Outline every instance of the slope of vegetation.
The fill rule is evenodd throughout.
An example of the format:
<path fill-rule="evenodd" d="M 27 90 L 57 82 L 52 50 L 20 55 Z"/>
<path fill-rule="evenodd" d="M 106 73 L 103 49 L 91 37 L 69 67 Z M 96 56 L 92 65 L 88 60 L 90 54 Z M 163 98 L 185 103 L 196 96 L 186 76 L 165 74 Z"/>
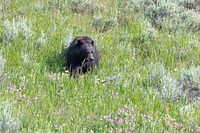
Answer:
<path fill-rule="evenodd" d="M 200 14 L 200 4 L 198 0 L 189 1 L 183 0 L 137 0 L 48 0 L 0 0 L 0 37 L 0 132 L 7 132 L 11 133 L 18 132 L 103 132 L 200 132 Z M 92 73 L 85 74 L 76 79 L 69 77 L 69 72 L 65 68 L 62 54 L 64 48 L 68 47 L 73 38 L 79 35 L 87 35 L 92 37 L 95 41 L 100 53 L 100 66 Z"/>

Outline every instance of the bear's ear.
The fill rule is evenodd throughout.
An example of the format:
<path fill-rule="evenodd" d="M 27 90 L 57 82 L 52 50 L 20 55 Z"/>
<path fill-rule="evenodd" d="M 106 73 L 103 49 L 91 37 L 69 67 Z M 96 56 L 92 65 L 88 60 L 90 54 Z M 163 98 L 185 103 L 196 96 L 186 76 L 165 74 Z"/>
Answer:
<path fill-rule="evenodd" d="M 94 45 L 94 41 L 92 39 L 91 44 Z"/>
<path fill-rule="evenodd" d="M 78 46 L 80 46 L 84 43 L 80 40 L 77 41 Z"/>

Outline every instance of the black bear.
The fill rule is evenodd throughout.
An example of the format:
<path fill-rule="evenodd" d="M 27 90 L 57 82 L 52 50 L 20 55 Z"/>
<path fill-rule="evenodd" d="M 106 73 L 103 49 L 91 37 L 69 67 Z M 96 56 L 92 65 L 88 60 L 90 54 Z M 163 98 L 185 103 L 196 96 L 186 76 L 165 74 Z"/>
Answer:
<path fill-rule="evenodd" d="M 94 69 L 94 67 L 99 65 L 99 54 L 95 43 L 90 37 L 86 36 L 78 36 L 72 41 L 68 49 L 67 50 L 66 54 L 64 55 L 67 61 L 67 67 L 70 71 L 70 76 L 74 76 L 75 77 L 81 73 L 85 73 Z"/>

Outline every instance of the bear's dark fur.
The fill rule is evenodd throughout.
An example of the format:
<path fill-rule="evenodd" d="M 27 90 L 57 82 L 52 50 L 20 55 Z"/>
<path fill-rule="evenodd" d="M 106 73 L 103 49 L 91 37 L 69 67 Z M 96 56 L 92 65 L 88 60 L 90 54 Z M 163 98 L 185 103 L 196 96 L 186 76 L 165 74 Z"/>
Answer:
<path fill-rule="evenodd" d="M 85 73 L 94 69 L 94 67 L 99 65 L 99 54 L 95 43 L 90 37 L 86 36 L 78 36 L 72 41 L 65 55 L 67 57 L 65 57 L 67 61 L 67 67 L 70 71 L 70 76 L 72 76 L 73 75 L 75 77 L 81 73 Z"/>

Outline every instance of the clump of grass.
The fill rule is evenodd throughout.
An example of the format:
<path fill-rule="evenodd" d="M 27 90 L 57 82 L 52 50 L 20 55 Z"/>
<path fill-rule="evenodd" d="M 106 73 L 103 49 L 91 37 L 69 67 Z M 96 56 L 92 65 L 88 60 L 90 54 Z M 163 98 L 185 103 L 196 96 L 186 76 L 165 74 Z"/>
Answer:
<path fill-rule="evenodd" d="M 47 41 L 47 36 L 43 33 L 45 32 L 41 32 L 41 36 L 38 38 L 37 43 L 38 47 L 40 48 L 45 45 Z"/>
<path fill-rule="evenodd" d="M 73 39 L 73 30 L 71 29 L 67 29 L 67 33 L 65 38 L 63 40 L 63 44 L 64 46 L 62 47 L 67 48 L 68 48 Z"/>
<path fill-rule="evenodd" d="M 171 75 L 172 74 L 166 72 L 166 71 L 162 65 L 151 64 L 150 67 L 149 79 L 150 85 L 155 87 L 159 91 L 163 98 L 168 100 L 171 101 L 177 100 L 181 98 L 185 98 L 185 96 L 188 101 L 192 101 L 200 99 L 200 67 L 196 67 L 192 66 L 191 68 L 187 69 L 183 69 L 180 74 L 179 78 L 177 79 Z"/>
<path fill-rule="evenodd" d="M 12 106 L 9 103 L 5 102 L 1 102 L 0 105 L 0 132 L 5 133 L 3 132 L 10 133 L 15 133 L 19 131 L 20 125 L 21 123 L 18 117 L 13 116 L 14 111 Z"/>
<path fill-rule="evenodd" d="M 112 16 L 110 17 L 106 15 L 105 16 L 101 15 L 97 16 L 94 16 L 93 23 L 94 24 L 92 24 L 94 28 L 100 32 L 105 32 L 110 29 L 116 26 L 117 26 L 117 20 L 116 18 Z"/>
<path fill-rule="evenodd" d="M 191 68 L 187 69 L 183 69 L 180 74 L 179 79 L 177 83 L 179 88 L 182 92 L 187 94 L 189 100 L 199 100 L 200 98 L 200 66 L 197 67 L 191 66 Z"/>
<path fill-rule="evenodd" d="M 92 13 L 92 14 L 96 11 L 100 10 L 104 7 L 103 6 L 99 4 L 96 0 L 70 0 L 69 3 L 71 4 L 69 4 L 72 11 L 78 13 Z"/>
<path fill-rule="evenodd" d="M 155 28 L 151 27 L 147 28 L 146 28 L 138 35 L 139 36 L 135 39 L 141 43 L 144 43 L 150 41 L 148 42 L 158 39 L 158 32 Z"/>
<path fill-rule="evenodd" d="M 4 29 L 4 37 L 3 38 L 4 42 L 8 43 L 10 40 L 13 40 L 17 38 L 19 34 L 19 32 L 17 28 L 17 25 L 15 20 L 14 19 L 12 23 L 11 24 L 9 20 L 5 20 L 3 25 Z"/>
<path fill-rule="evenodd" d="M 117 1 L 117 17 L 118 23 L 126 24 L 130 19 L 132 19 L 135 14 L 134 13 L 134 8 L 135 10 L 134 5 L 135 5 L 133 1 L 129 0 L 125 0 L 127 1 Z"/>
<path fill-rule="evenodd" d="M 190 126 L 191 128 L 191 132 L 200 132 L 200 129 L 199 124 L 195 123 L 197 122 L 194 118 L 193 120 L 193 116 L 195 116 L 197 112 L 198 107 L 191 103 L 190 103 L 186 105 L 182 105 L 179 110 L 180 114 L 183 119 L 184 122 L 182 122 L 186 125 Z"/>
<path fill-rule="evenodd" d="M 180 108 L 180 111 L 181 115 L 188 117 L 188 118 L 195 114 L 195 107 L 191 104 L 187 104 L 189 105 L 184 105 L 184 106 Z"/>
<path fill-rule="evenodd" d="M 200 15 L 194 12 L 190 11 L 185 11 L 187 12 L 184 12 L 180 14 L 181 16 L 180 18 L 185 22 L 186 30 L 190 32 L 200 32 Z"/>
<path fill-rule="evenodd" d="M 161 1 L 160 3 L 154 4 L 146 5 L 146 10 L 145 8 L 144 16 L 151 22 L 154 27 L 160 29 L 162 28 L 169 29 L 170 32 L 184 31 L 193 32 L 199 32 L 200 28 L 200 18 L 198 14 L 192 11 L 186 10 L 184 7 L 180 6 L 179 6 L 175 3 L 171 2 L 167 2 Z"/>
<path fill-rule="evenodd" d="M 132 43 L 135 48 L 136 48 L 137 54 L 139 54 L 143 56 L 144 58 L 149 57 L 151 53 L 154 46 L 153 47 L 155 40 L 156 42 L 159 38 L 159 35 L 157 30 L 154 28 L 150 26 L 148 22 L 146 22 L 145 27 L 137 36 L 132 39 Z"/>
<path fill-rule="evenodd" d="M 121 2 L 123 1 L 118 1 L 123 5 L 125 5 L 122 7 L 127 8 L 131 9 L 133 12 L 136 12 L 140 14 L 142 14 L 143 13 L 146 6 L 152 4 L 154 4 L 156 2 L 152 0 L 124 0 L 126 1 Z M 128 7 L 125 7 L 126 6 Z"/>
<path fill-rule="evenodd" d="M 15 19 L 11 20 L 13 21 L 11 22 L 7 19 L 6 19 L 3 24 L 3 30 L 4 28 L 3 32 L 4 32 L 2 39 L 3 37 L 3 42 L 7 44 L 11 41 L 15 40 L 16 39 L 20 36 L 24 37 L 26 39 L 31 38 L 33 33 L 31 29 L 27 26 L 27 21 L 24 19 L 18 20 L 18 21 Z"/>
<path fill-rule="evenodd" d="M 185 0 L 181 0 L 177 2 L 179 3 L 178 4 L 185 7 L 185 8 L 192 9 L 195 11 L 200 13 L 200 1 L 198 0 L 191 0 L 189 1 Z"/>
<path fill-rule="evenodd" d="M 182 31 L 191 32 L 198 32 L 199 34 L 200 30 L 200 22 L 199 15 L 196 13 L 192 11 L 184 11 L 178 14 L 174 14 L 173 17 L 170 18 L 165 20 L 163 23 L 163 28 L 168 29 L 170 33 L 171 32 L 178 32 Z"/>
<path fill-rule="evenodd" d="M 63 66 L 64 68 L 62 69 L 66 70 L 67 62 L 66 63 L 67 59 L 66 57 L 68 56 L 66 56 L 68 48 L 73 39 L 74 35 L 73 37 L 73 30 L 72 29 L 68 29 L 67 31 L 67 35 L 66 36 L 63 40 L 63 44 L 62 48 L 63 46 L 61 54 L 63 62 Z"/>
<path fill-rule="evenodd" d="M 163 26 L 163 21 L 170 19 L 176 14 L 182 12 L 183 10 L 184 9 L 180 7 L 174 3 L 168 2 L 162 2 L 156 5 L 154 4 L 152 4 L 146 7 L 144 14 L 145 17 L 152 23 L 155 28 L 161 29 Z"/>
<path fill-rule="evenodd" d="M 176 84 L 177 82 L 175 78 L 173 77 L 168 73 L 167 73 L 162 65 L 151 64 L 149 67 L 150 67 L 150 76 L 149 74 L 150 85 L 153 86 L 158 89 L 158 90 L 162 96 L 163 99 L 166 99 L 172 101 L 170 100 L 174 100 L 177 99 L 180 95 L 181 92 L 180 91 L 177 87 Z"/>
<path fill-rule="evenodd" d="M 7 0 L 5 1 L 1 1 L 0 6 L 1 14 L 0 15 L 0 19 L 3 15 L 4 17 L 8 16 L 8 7 L 11 5 L 12 1 L 13 0 Z"/>
<path fill-rule="evenodd" d="M 1 55 L 0 57 L 0 77 L 3 73 L 3 69 L 6 61 L 6 59 L 4 59 Z"/>
<path fill-rule="evenodd" d="M 45 3 L 43 1 L 39 1 L 35 3 L 34 7 L 36 11 L 41 11 L 45 9 Z"/>
<path fill-rule="evenodd" d="M 48 1 L 39 1 L 35 2 L 33 6 L 36 11 L 41 11 L 39 12 L 44 11 L 48 11 L 46 12 L 51 11 L 53 10 L 55 12 L 59 10 L 60 11 L 66 10 L 67 5 L 67 1 L 65 0 L 52 0 Z"/>

